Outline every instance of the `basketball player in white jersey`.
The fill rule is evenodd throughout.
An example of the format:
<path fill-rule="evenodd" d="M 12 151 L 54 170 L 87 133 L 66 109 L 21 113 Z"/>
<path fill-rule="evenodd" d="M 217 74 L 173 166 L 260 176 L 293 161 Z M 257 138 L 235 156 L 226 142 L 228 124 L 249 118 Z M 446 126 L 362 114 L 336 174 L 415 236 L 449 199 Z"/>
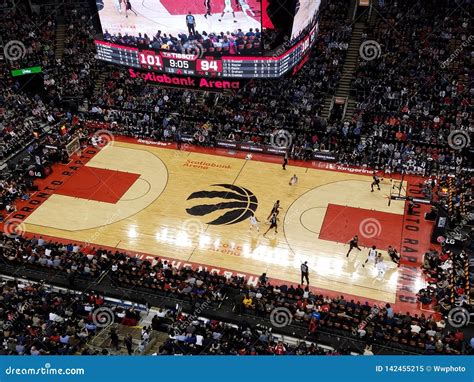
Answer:
<path fill-rule="evenodd" d="M 368 256 L 363 265 L 361 266 L 365 267 L 365 264 L 370 261 L 374 263 L 374 265 L 375 265 L 377 257 L 377 252 L 375 244 L 369 251 Z"/>
<path fill-rule="evenodd" d="M 235 14 L 233 9 L 232 7 L 231 0 L 224 0 L 225 7 L 219 19 L 217 20 L 222 21 L 222 19 L 226 13 L 232 13 L 235 24 L 237 21 L 235 18 Z"/>
<path fill-rule="evenodd" d="M 297 176 L 296 175 L 295 173 L 290 180 L 289 185 L 292 186 L 297 184 L 298 180 Z"/>
<path fill-rule="evenodd" d="M 250 225 L 250 231 L 253 231 L 253 229 L 256 229 L 258 233 L 259 231 L 259 220 L 254 216 L 256 215 L 251 215 L 249 219 Z"/>
<path fill-rule="evenodd" d="M 117 12 L 122 13 L 121 4 L 121 0 L 114 0 L 114 4 L 115 8 L 117 11 Z"/>
<path fill-rule="evenodd" d="M 248 12 L 251 14 L 249 15 L 255 16 L 255 14 L 250 7 L 247 1 L 249 0 L 238 0 L 239 3 L 243 13 L 245 14 L 247 18 L 251 17 L 246 13 Z"/>
<path fill-rule="evenodd" d="M 384 261 L 381 253 L 379 253 L 376 259 L 375 265 L 378 272 L 377 278 L 383 278 L 387 268 L 387 266 Z"/>

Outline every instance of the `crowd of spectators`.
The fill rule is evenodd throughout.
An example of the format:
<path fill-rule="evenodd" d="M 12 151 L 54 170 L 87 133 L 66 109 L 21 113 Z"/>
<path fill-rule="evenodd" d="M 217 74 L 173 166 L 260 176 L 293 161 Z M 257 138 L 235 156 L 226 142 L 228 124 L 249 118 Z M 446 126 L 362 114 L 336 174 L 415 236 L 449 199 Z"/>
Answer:
<path fill-rule="evenodd" d="M 465 138 L 472 134 L 469 109 L 472 92 L 469 81 L 471 53 L 469 45 L 471 22 L 468 12 L 470 3 L 466 1 L 433 1 L 429 2 L 401 0 L 396 2 L 382 2 L 377 9 L 378 18 L 373 27 L 369 25 L 363 36 L 362 46 L 366 46 L 361 55 L 358 67 L 353 76 L 352 88 L 357 102 L 357 107 L 348 129 L 353 134 L 369 138 L 364 145 L 347 152 L 348 161 L 365 162 L 364 157 L 368 157 L 367 164 L 379 167 L 385 166 L 392 170 L 405 169 L 404 163 L 411 160 L 410 171 L 424 176 L 440 170 L 472 166 L 465 151 L 454 150 L 448 145 L 450 133 L 456 130 L 463 131 Z"/>
<path fill-rule="evenodd" d="M 449 250 L 443 250 L 440 252 L 433 250 L 426 253 L 424 257 L 423 269 L 429 286 L 420 290 L 418 297 L 419 301 L 427 305 L 432 305 L 440 311 L 447 313 L 455 307 L 464 307 L 469 309 L 469 272 L 466 272 L 466 263 L 469 262 L 467 253 L 463 251 L 455 255 Z"/>
<path fill-rule="evenodd" d="M 26 15 L 19 9 L 5 11 L 4 20 L 0 28 L 4 43 L 4 52 L 5 60 L 0 61 L 0 160 L 6 159 L 29 143 L 32 139 L 32 132 L 42 123 L 53 117 L 43 100 L 39 96 L 24 94 L 19 83 L 11 77 L 10 70 L 38 65 L 48 67 L 54 58 L 54 37 L 55 23 L 53 17 L 46 18 L 42 16 Z"/>
<path fill-rule="evenodd" d="M 54 291 L 46 287 L 41 283 L 36 284 L 17 281 L 1 281 L 0 286 L 1 291 L 0 314 L 0 340 L 2 344 L 1 353 L 5 355 L 69 355 L 76 354 L 86 343 L 88 339 L 101 330 L 100 326 L 95 323 L 91 315 L 94 310 L 103 305 L 104 301 L 101 297 L 92 293 L 79 294 Z"/>
<path fill-rule="evenodd" d="M 14 7 L 5 11 L 3 21 L 0 27 L 4 44 L 6 48 L 4 52 L 5 56 L 7 62 L 2 62 L 2 67 L 9 66 L 15 69 L 39 65 L 47 67 L 53 63 L 55 50 L 55 33 L 56 23 L 54 15 L 46 15 L 30 14 L 21 9 L 21 7 Z"/>
<path fill-rule="evenodd" d="M 6 59 L 0 63 L 0 128 L 0 160 L 6 160 L 34 141 L 33 131 L 42 134 L 44 126 L 56 123 L 68 111 L 63 109 L 65 97 L 76 97 L 89 94 L 92 90 L 95 79 L 93 71 L 98 65 L 94 52 L 92 24 L 86 12 L 81 13 L 74 11 L 66 17 L 65 22 L 67 26 L 65 37 L 63 58 L 55 58 L 55 32 L 56 24 L 54 15 L 29 15 L 18 8 L 6 11 L 5 23 L 0 26 L 4 40 L 7 44 L 4 51 Z M 44 81 L 44 89 L 29 90 L 10 74 L 10 70 L 41 65 Z"/>
<path fill-rule="evenodd" d="M 229 278 L 201 269 L 183 268 L 177 269 L 165 259 L 144 260 L 121 252 L 114 252 L 87 246 L 49 242 L 41 238 L 25 239 L 21 237 L 12 238 L 4 235 L 0 247 L 2 260 L 9 265 L 57 272 L 67 276 L 71 287 L 76 287 L 79 283 L 88 282 L 107 272 L 117 287 L 179 299 L 190 303 L 193 310 L 202 306 L 218 308 L 220 304 L 231 301 L 235 314 L 269 319 L 271 312 L 278 308 L 285 308 L 294 325 L 307 331 L 309 339 L 316 339 L 320 330 L 362 339 L 369 344 L 398 345 L 428 353 L 458 354 L 463 351 L 462 332 L 453 332 L 445 328 L 446 324 L 443 320 L 437 320 L 432 316 L 396 313 L 390 305 L 380 306 L 353 300 L 347 300 L 342 296 L 335 298 L 315 294 L 299 285 L 272 285 L 265 274 L 261 276 L 257 286 L 248 285 L 243 278 L 235 276 Z"/>
<path fill-rule="evenodd" d="M 213 55 L 260 54 L 262 34 L 258 27 L 255 29 L 251 28 L 247 31 L 243 31 L 240 28 L 233 32 L 228 31 L 219 33 L 202 31 L 188 34 L 182 32 L 176 36 L 168 33 L 163 33 L 160 29 L 155 36 L 149 37 L 146 33 L 142 35 L 140 32 L 137 36 L 124 35 L 120 34 L 112 35 L 105 30 L 104 39 L 111 42 L 122 45 L 135 46 L 145 49 L 167 50 L 176 53 L 205 55 Z"/>
<path fill-rule="evenodd" d="M 29 198 L 28 187 L 32 185 L 22 177 L 17 178 L 14 173 L 4 171 L 0 180 L 0 211 L 5 211 L 6 215 L 16 210 L 16 203 L 19 198 L 24 199 L 24 200 Z M 3 215 L 0 215 L 0 222 L 4 219 Z"/>
<path fill-rule="evenodd" d="M 3 280 L 0 284 L 1 293 L 0 316 L 0 341 L 2 345 L 0 353 L 4 355 L 101 355 L 114 354 L 121 346 L 116 324 L 120 323 L 127 326 L 133 326 L 141 323 L 141 314 L 133 308 L 124 308 L 120 306 L 106 305 L 102 296 L 94 292 L 79 294 L 54 290 L 42 283 Z M 168 332 L 168 338 L 159 348 L 155 355 L 172 355 L 189 354 L 212 355 L 293 355 L 330 355 L 349 354 L 344 348 L 336 351 L 324 349 L 306 341 L 293 345 L 284 342 L 267 328 L 252 328 L 244 323 L 239 326 L 190 316 L 183 313 L 160 308 L 152 320 L 150 327 L 143 326 L 140 343 L 134 350 L 134 342 L 131 335 L 124 336 L 123 341 L 131 355 L 134 351 L 143 352 L 150 341 L 150 337 L 154 331 Z M 94 344 L 93 339 L 104 331 L 110 336 L 110 341 Z M 112 312 L 113 316 L 106 317 L 107 322 L 101 323 L 99 312 L 102 311 Z"/>
<path fill-rule="evenodd" d="M 152 328 L 156 330 L 167 330 L 169 337 L 159 348 L 157 354 L 164 355 L 272 355 L 346 355 L 350 353 L 345 347 L 335 350 L 327 350 L 318 346 L 314 342 L 300 341 L 294 344 L 290 344 L 279 336 L 275 336 L 269 328 L 252 327 L 244 321 L 237 325 L 229 324 L 215 320 L 200 319 L 196 317 L 190 317 L 180 313 L 165 312 L 159 316 L 157 314 L 152 321 Z"/>
<path fill-rule="evenodd" d="M 94 39 L 95 32 L 89 15 L 87 11 L 80 11 L 74 10 L 65 16 L 64 52 L 62 57 L 55 59 L 54 65 L 50 67 L 45 78 L 45 86 L 47 97 L 53 100 L 57 99 L 61 100 L 65 97 L 84 97 L 91 93 L 95 84 L 100 65 L 96 58 Z"/>

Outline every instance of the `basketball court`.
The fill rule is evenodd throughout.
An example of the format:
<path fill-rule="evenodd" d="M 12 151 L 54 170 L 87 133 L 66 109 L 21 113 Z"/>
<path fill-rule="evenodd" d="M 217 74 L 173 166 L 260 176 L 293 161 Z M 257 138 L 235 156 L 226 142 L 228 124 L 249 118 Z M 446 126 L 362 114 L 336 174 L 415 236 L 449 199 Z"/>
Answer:
<path fill-rule="evenodd" d="M 371 176 L 368 170 L 360 169 L 352 173 L 340 166 L 317 162 L 293 162 L 283 171 L 279 157 L 258 155 L 247 161 L 246 153 L 215 149 L 205 149 L 186 145 L 179 151 L 170 143 L 157 143 L 117 137 L 102 149 L 91 147 L 65 165 L 56 165 L 50 177 L 37 181 L 40 189 L 29 201 L 20 202 L 16 213 L 7 218 L 23 220 L 22 229 L 28 233 L 67 242 L 76 242 L 86 246 L 102 247 L 126 251 L 133 256 L 147 256 L 168 259 L 178 266 L 202 266 L 222 272 L 246 275 L 251 281 L 264 272 L 275 282 L 297 285 L 300 281 L 300 264 L 308 260 L 311 287 L 317 292 L 332 296 L 341 294 L 363 302 L 389 302 L 404 310 L 418 310 L 413 294 L 425 284 L 419 270 L 423 252 L 429 248 L 430 223 L 418 217 L 418 235 L 427 236 L 426 241 L 417 243 L 416 256 L 404 257 L 410 241 L 405 206 L 403 201 L 387 202 L 392 186 L 390 179 L 383 179 L 380 191 L 370 192 Z M 372 244 L 382 253 L 388 269 L 380 278 L 373 264 L 362 265 Z M 271 231 L 265 237 L 261 234 L 268 229 L 267 219 L 276 199 L 282 206 L 279 216 L 278 234 Z M 401 268 L 392 262 L 386 252 L 390 244 L 403 254 Z M 362 251 L 355 249 L 346 257 L 349 239 L 358 234 Z M 253 213 L 260 222 L 260 233 L 250 229 L 249 218 Z M 299 183 L 290 187 L 289 180 L 295 173 Z M 401 297 L 411 292 L 410 299 Z"/>

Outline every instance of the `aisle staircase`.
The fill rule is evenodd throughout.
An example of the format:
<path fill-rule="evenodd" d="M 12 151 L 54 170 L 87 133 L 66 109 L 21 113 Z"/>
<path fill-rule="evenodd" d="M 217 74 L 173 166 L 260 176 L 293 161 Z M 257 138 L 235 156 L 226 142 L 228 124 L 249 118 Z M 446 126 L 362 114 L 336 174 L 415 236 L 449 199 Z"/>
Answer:
<path fill-rule="evenodd" d="M 324 101 L 321 111 L 321 117 L 328 119 L 332 108 L 333 100 L 333 95 L 327 95 Z"/>
<path fill-rule="evenodd" d="M 109 76 L 110 72 L 106 70 L 104 70 L 99 74 L 95 83 L 93 92 L 96 93 L 103 88 L 104 83 L 108 76 Z"/>
<path fill-rule="evenodd" d="M 365 23 L 361 22 L 356 22 L 353 26 L 352 34 L 343 68 L 342 69 L 342 75 L 335 93 L 334 97 L 343 98 L 349 97 L 344 120 L 350 120 L 355 108 L 355 101 L 350 96 L 351 85 L 353 74 L 357 68 L 359 57 L 359 50 L 362 38 L 362 35 L 365 28 Z M 332 107 L 333 101 L 333 97 L 332 95 L 325 98 L 322 110 L 322 117 L 327 118 L 329 117 Z"/>
<path fill-rule="evenodd" d="M 102 89 L 107 78 L 110 73 L 108 70 L 104 70 L 97 74 L 97 71 L 93 73 L 97 80 L 94 85 L 93 94 L 95 94 Z M 93 106 L 94 105 L 89 105 L 88 97 L 84 97 L 84 98 L 81 105 L 79 105 L 78 110 L 81 112 L 88 112 L 89 110 L 89 106 Z"/>
<path fill-rule="evenodd" d="M 342 71 L 342 75 L 340 80 L 339 85 L 335 93 L 336 97 L 346 97 L 350 95 L 350 91 L 352 79 L 353 74 L 357 68 L 358 64 L 359 56 L 359 50 L 365 25 L 365 24 L 360 22 L 356 22 L 353 27 L 352 34 L 347 53 L 345 62 Z"/>
<path fill-rule="evenodd" d="M 58 59 L 62 59 L 64 52 L 65 41 L 66 33 L 66 26 L 65 21 L 62 17 L 58 17 L 57 21 L 56 30 L 56 35 L 55 54 L 55 58 Z"/>

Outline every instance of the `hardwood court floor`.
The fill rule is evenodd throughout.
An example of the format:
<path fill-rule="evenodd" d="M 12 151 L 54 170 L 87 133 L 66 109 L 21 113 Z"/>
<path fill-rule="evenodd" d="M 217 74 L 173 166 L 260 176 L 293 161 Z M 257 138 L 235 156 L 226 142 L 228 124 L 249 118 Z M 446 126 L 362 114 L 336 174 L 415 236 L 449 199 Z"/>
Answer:
<path fill-rule="evenodd" d="M 299 283 L 301 262 L 308 261 L 311 285 L 318 288 L 380 301 L 395 302 L 398 283 L 398 270 L 385 253 L 388 243 L 400 247 L 404 202 L 393 202 L 389 208 L 387 201 L 390 185 L 386 180 L 381 184 L 381 191 L 370 193 L 370 176 L 289 166 L 287 171 L 282 170 L 281 165 L 187 151 L 179 151 L 138 144 L 116 141 L 99 152 L 86 164 L 84 168 L 109 170 L 115 173 L 131 173 L 140 175 L 125 193 L 122 189 L 116 203 L 104 202 L 100 197 L 88 199 L 67 195 L 53 194 L 25 220 L 27 232 L 154 255 L 256 275 L 266 272 L 269 277 L 293 283 Z M 373 265 L 361 266 L 372 243 L 382 249 L 389 270 L 379 279 Z M 282 201 L 278 235 L 271 232 L 264 238 L 261 232 L 269 227 L 265 222 L 276 199 Z M 354 250 L 347 259 L 348 239 L 358 233 L 363 247 L 361 252 Z M 260 234 L 249 230 L 248 216 L 253 212 L 260 221 Z M 295 173 L 299 179 L 297 186 L 289 186 L 289 179 Z"/>

